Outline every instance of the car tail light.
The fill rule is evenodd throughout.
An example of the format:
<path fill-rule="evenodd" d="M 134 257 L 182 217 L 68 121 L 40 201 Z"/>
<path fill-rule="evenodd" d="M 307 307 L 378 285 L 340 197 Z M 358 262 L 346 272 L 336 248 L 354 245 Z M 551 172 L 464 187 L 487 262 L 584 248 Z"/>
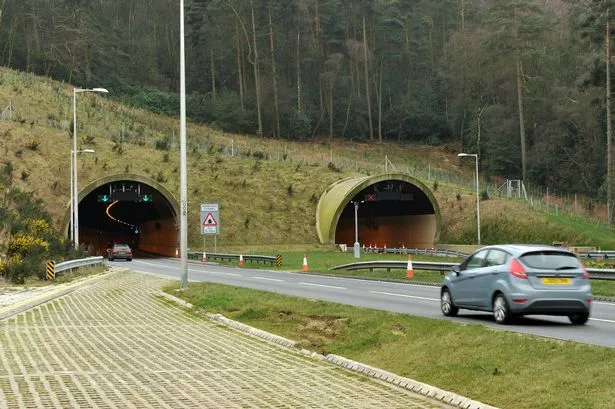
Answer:
<path fill-rule="evenodd" d="M 524 268 L 521 264 L 517 259 L 513 258 L 510 263 L 509 269 L 509 273 L 517 278 L 526 279 L 528 278 L 527 274 Z"/>
<path fill-rule="evenodd" d="M 582 279 L 586 280 L 584 279 L 589 279 L 590 277 L 589 278 L 589 273 L 586 267 L 584 266 L 583 265 L 584 274 L 583 272 Z"/>

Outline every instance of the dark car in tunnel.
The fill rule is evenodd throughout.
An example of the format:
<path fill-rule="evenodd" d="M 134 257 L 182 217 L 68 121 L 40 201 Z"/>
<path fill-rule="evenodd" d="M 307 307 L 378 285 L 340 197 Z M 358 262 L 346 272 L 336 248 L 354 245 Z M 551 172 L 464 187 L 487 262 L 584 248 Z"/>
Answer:
<path fill-rule="evenodd" d="M 124 259 L 128 261 L 132 261 L 132 256 L 133 256 L 131 248 L 126 244 L 113 244 L 113 246 L 108 249 L 108 260 L 113 261 L 117 259 Z"/>

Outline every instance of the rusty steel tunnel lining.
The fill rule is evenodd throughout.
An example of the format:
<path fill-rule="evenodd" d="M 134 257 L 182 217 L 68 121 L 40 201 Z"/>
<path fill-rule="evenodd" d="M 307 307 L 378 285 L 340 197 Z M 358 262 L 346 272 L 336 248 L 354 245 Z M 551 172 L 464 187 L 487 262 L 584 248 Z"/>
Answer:
<path fill-rule="evenodd" d="M 377 176 L 348 178 L 334 184 L 321 196 L 317 211 L 317 228 L 321 243 L 353 245 L 355 241 L 355 224 L 354 201 L 359 203 L 357 218 L 359 244 L 367 246 L 392 247 L 431 248 L 438 242 L 440 229 L 440 211 L 436 200 L 431 191 L 421 182 L 409 176 L 401 174 L 382 174 Z"/>
<path fill-rule="evenodd" d="M 78 194 L 79 218 L 79 243 L 93 255 L 106 255 L 106 250 L 111 242 L 124 242 L 134 248 L 144 252 L 174 257 L 177 246 L 178 234 L 177 230 L 179 205 L 174 196 L 163 186 L 149 178 L 132 174 L 121 174 L 104 177 L 89 183 Z M 67 209 L 63 225 L 68 238 L 71 227 L 70 204 Z M 111 217 L 107 215 L 107 208 Z"/>

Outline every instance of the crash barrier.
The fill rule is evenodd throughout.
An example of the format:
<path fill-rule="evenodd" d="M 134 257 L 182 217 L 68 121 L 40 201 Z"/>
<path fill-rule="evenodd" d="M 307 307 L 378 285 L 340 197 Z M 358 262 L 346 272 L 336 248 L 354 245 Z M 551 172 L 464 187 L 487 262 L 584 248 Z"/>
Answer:
<path fill-rule="evenodd" d="M 280 264 L 282 259 L 281 255 L 275 256 L 253 255 L 241 255 L 244 261 L 269 263 L 273 265 L 277 263 L 279 256 Z M 235 260 L 239 261 L 240 257 L 240 254 L 214 253 L 205 252 L 208 261 L 215 260 L 226 260 L 231 261 Z M 203 252 L 188 252 L 188 259 L 202 260 Z"/>
<path fill-rule="evenodd" d="M 386 269 L 389 271 L 396 269 L 404 270 L 407 269 L 407 261 L 369 261 L 367 262 L 359 262 L 341 265 L 330 268 L 330 270 L 358 270 L 367 269 L 371 271 L 374 269 Z M 412 261 L 412 263 L 414 270 L 425 270 L 440 271 L 442 275 L 451 270 L 453 266 L 458 265 L 458 263 L 434 262 L 430 262 Z M 608 269 L 586 268 L 592 280 L 615 280 L 615 269 Z"/>
<path fill-rule="evenodd" d="M 59 273 L 66 271 L 70 271 L 78 268 L 92 265 L 101 264 L 104 262 L 104 257 L 100 256 L 96 256 L 80 259 L 70 260 L 58 263 L 52 262 L 54 261 L 49 261 L 46 266 L 46 278 L 52 280 L 56 278 Z"/>
<path fill-rule="evenodd" d="M 361 252 L 366 253 L 396 254 L 428 255 L 442 257 L 453 257 L 464 258 L 468 256 L 469 254 L 451 250 L 430 248 L 423 249 L 415 248 L 391 248 L 385 247 L 363 246 L 361 248 Z M 352 247 L 346 247 L 346 252 L 352 253 L 355 249 Z"/>

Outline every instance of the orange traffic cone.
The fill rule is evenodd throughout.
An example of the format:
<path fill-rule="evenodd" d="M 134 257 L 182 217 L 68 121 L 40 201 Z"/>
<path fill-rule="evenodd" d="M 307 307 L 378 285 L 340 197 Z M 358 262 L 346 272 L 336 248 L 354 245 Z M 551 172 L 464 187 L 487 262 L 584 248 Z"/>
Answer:
<path fill-rule="evenodd" d="M 411 255 L 408 255 L 407 270 L 407 278 L 413 278 L 414 276 L 413 268 L 411 259 Z"/>
<path fill-rule="evenodd" d="M 202 263 L 205 263 L 207 260 L 206 254 L 207 253 L 203 252 L 202 259 Z"/>
<path fill-rule="evenodd" d="M 244 260 L 242 255 L 240 252 L 239 261 L 239 266 L 243 266 L 244 264 Z"/>
<path fill-rule="evenodd" d="M 308 270 L 307 256 L 308 255 L 304 254 L 302 270 L 303 272 L 307 272 Z"/>

